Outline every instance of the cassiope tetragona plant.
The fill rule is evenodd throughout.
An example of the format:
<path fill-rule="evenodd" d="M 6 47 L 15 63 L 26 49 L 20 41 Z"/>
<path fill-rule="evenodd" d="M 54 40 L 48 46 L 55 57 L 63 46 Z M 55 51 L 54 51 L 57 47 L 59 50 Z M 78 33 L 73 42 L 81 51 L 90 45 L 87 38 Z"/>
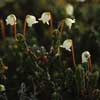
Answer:
<path fill-rule="evenodd" d="M 60 45 L 60 47 L 65 49 L 69 51 L 72 51 L 73 64 L 75 66 L 76 65 L 75 56 L 74 47 L 72 39 L 66 39 L 63 43 L 63 45 Z"/>
<path fill-rule="evenodd" d="M 26 15 L 25 21 L 24 22 L 24 26 L 23 30 L 24 40 L 26 37 L 26 25 L 27 23 L 28 27 L 32 27 L 32 25 L 38 23 L 38 21 L 37 21 L 35 16 L 31 15 Z"/>
<path fill-rule="evenodd" d="M 75 82 L 76 80 L 77 93 L 83 95 L 84 94 L 85 86 L 85 80 L 84 76 L 85 72 L 83 67 L 79 64 L 76 68 L 75 73 Z"/>
<path fill-rule="evenodd" d="M 82 58 L 82 63 L 87 63 L 90 71 L 91 73 L 93 70 L 93 69 L 91 61 L 91 56 L 89 52 L 90 51 L 84 51 L 81 56 Z"/>
<path fill-rule="evenodd" d="M 62 34 L 64 27 L 65 24 L 70 30 L 71 28 L 73 23 L 75 23 L 75 19 L 67 18 L 63 19 L 61 22 L 59 35 L 59 39 L 61 39 Z"/>
<path fill-rule="evenodd" d="M 14 33 L 15 41 L 17 39 L 16 34 L 16 16 L 13 14 L 11 14 L 7 16 L 6 21 L 7 26 L 8 24 L 12 26 L 14 26 Z"/>
<path fill-rule="evenodd" d="M 51 38 L 52 36 L 53 27 L 52 16 L 50 12 L 43 12 L 41 16 L 42 17 L 37 20 L 44 22 L 43 23 L 43 24 L 47 23 L 45 24 L 49 25 L 49 20 L 50 22 L 50 28 Z"/>

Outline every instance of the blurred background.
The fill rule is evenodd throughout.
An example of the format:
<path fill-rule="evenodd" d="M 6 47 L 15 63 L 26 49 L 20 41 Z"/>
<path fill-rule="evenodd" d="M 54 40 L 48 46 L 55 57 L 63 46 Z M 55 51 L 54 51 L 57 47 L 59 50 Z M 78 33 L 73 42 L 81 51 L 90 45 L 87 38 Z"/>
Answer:
<path fill-rule="evenodd" d="M 81 53 L 86 50 L 90 51 L 90 52 L 92 56 L 92 63 L 95 64 L 100 65 L 100 0 L 0 0 L 0 18 L 2 18 L 5 22 L 6 17 L 10 14 L 12 13 L 15 14 L 19 21 L 18 20 L 17 28 L 17 32 L 22 32 L 23 24 L 24 19 L 27 14 L 31 14 L 39 18 L 41 17 L 42 12 L 46 11 L 50 11 L 52 13 L 53 19 L 53 26 L 55 30 L 58 27 L 59 21 L 67 17 L 75 18 L 76 19 L 76 23 L 73 25 L 71 30 L 67 30 L 66 27 L 63 32 L 63 37 L 66 36 L 66 38 L 71 38 L 74 40 L 76 57 L 77 59 L 77 63 L 80 63 L 81 59 Z M 40 25 L 35 25 L 33 28 L 35 35 L 38 39 L 40 42 L 40 44 L 46 45 L 47 47 L 50 41 L 47 30 L 48 30 L 49 27 L 47 25 L 39 24 Z M 73 9 L 73 15 L 69 16 L 67 13 L 66 8 L 68 4 L 72 5 Z M 7 35 L 9 35 L 9 28 L 7 25 L 6 30 Z M 1 27 L 0 29 L 1 31 Z"/>

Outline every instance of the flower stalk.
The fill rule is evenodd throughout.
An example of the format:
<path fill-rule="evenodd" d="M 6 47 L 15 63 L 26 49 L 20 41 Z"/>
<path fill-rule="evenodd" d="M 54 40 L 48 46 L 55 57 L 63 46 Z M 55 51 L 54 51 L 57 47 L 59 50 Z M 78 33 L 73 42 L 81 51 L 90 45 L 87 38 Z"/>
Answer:
<path fill-rule="evenodd" d="M 73 65 L 76 66 L 75 54 L 73 41 L 72 42 L 72 53 Z"/>
<path fill-rule="evenodd" d="M 14 33 L 14 37 L 16 41 L 17 40 L 16 31 L 16 16 L 13 14 L 9 14 L 11 15 L 7 16 L 6 21 L 7 26 L 8 24 L 12 26 L 13 26 Z"/>
<path fill-rule="evenodd" d="M 82 54 L 82 63 L 87 63 L 88 65 L 88 69 L 92 74 L 93 68 L 91 60 L 91 53 L 90 55 L 89 51 L 84 51 Z"/>
<path fill-rule="evenodd" d="M 59 35 L 59 39 L 61 39 L 62 34 L 64 27 L 64 21 L 62 19 L 61 24 Z"/>
<path fill-rule="evenodd" d="M 24 26 L 23 31 L 24 38 L 26 41 L 26 23 L 28 27 L 32 27 L 32 25 L 38 23 L 38 21 L 37 21 L 35 16 L 31 15 L 27 15 L 24 22 Z"/>
<path fill-rule="evenodd" d="M 4 41 L 5 39 L 5 27 L 4 22 L 1 18 L 0 20 L 1 25 L 2 37 Z"/>
<path fill-rule="evenodd" d="M 91 55 L 88 60 L 88 61 L 89 70 L 92 74 L 93 68 L 91 60 Z"/>
<path fill-rule="evenodd" d="M 50 13 L 50 30 L 51 38 L 53 34 L 52 35 L 53 31 L 53 24 L 52 15 Z"/>
<path fill-rule="evenodd" d="M 45 24 L 49 25 L 50 23 L 50 34 L 52 38 L 53 28 L 53 23 L 52 16 L 50 12 L 43 12 L 41 16 L 42 17 L 37 20 L 44 22 L 42 23 Z M 50 22 L 49 23 L 49 21 L 50 21 Z"/>
<path fill-rule="evenodd" d="M 24 40 L 26 40 L 26 17 L 24 23 L 23 32 Z"/>
<path fill-rule="evenodd" d="M 14 22 L 14 36 L 15 40 L 17 40 L 17 36 L 16 35 L 17 31 L 16 30 L 16 23 L 15 18 L 13 18 Z"/>

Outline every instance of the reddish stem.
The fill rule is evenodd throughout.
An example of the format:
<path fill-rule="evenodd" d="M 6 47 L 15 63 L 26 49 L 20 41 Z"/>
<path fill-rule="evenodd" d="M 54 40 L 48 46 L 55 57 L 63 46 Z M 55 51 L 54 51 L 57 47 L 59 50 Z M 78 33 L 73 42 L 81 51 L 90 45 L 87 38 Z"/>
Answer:
<path fill-rule="evenodd" d="M 88 62 L 89 64 L 89 69 L 92 74 L 93 68 L 91 60 L 91 57 L 90 57 Z"/>
<path fill-rule="evenodd" d="M 64 21 L 62 19 L 61 24 L 61 26 L 59 34 L 59 39 L 61 39 L 61 37 L 64 27 Z"/>
<path fill-rule="evenodd" d="M 24 22 L 23 34 L 24 35 L 24 39 L 26 39 L 26 18 Z"/>
<path fill-rule="evenodd" d="M 13 18 L 14 22 L 14 37 L 16 41 L 17 39 L 16 32 L 17 34 L 16 29 L 16 23 L 15 18 Z"/>
<path fill-rule="evenodd" d="M 4 41 L 5 39 L 5 27 L 4 22 L 5 21 L 1 20 L 0 19 L 1 25 L 2 37 Z"/>
<path fill-rule="evenodd" d="M 74 47 L 73 40 L 72 42 L 72 55 L 73 61 L 73 65 L 76 66 L 75 56 Z"/>
<path fill-rule="evenodd" d="M 50 32 L 52 38 L 53 28 L 53 24 L 52 15 L 50 13 L 50 18 L 51 16 L 50 21 Z"/>

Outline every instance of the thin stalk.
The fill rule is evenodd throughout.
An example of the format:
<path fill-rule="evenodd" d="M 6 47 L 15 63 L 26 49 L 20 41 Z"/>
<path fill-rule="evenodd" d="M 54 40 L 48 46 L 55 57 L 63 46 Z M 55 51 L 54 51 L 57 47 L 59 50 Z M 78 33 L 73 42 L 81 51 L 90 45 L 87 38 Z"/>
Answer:
<path fill-rule="evenodd" d="M 25 40 L 26 40 L 26 18 L 25 18 L 23 31 L 23 35 Z"/>
<path fill-rule="evenodd" d="M 14 21 L 14 37 L 16 41 L 17 39 L 16 32 L 17 34 L 16 29 L 16 22 L 14 18 L 13 17 Z"/>
<path fill-rule="evenodd" d="M 1 18 L 0 23 L 1 21 L 1 25 L 2 37 L 4 41 L 5 39 L 5 27 L 4 22 Z"/>
<path fill-rule="evenodd" d="M 89 69 L 89 70 L 92 74 L 93 68 L 91 60 L 91 55 L 88 61 Z"/>
<path fill-rule="evenodd" d="M 61 66 L 61 51 L 60 50 L 61 38 L 64 27 L 64 21 L 62 20 L 61 22 L 60 31 L 58 35 L 59 43 L 58 47 L 58 51 L 60 56 L 59 57 L 59 62 Z"/>
<path fill-rule="evenodd" d="M 64 27 L 64 21 L 62 19 L 61 24 L 59 35 L 59 39 L 61 39 L 62 34 Z"/>
<path fill-rule="evenodd" d="M 61 22 L 60 31 L 58 35 L 58 51 L 57 51 L 59 55 L 59 63 L 61 66 L 61 51 L 60 50 L 61 38 L 64 26 L 64 24 L 63 19 Z"/>
<path fill-rule="evenodd" d="M 53 31 L 53 24 L 52 15 L 50 13 L 50 18 L 51 16 L 50 21 L 50 33 L 52 39 Z"/>
<path fill-rule="evenodd" d="M 72 55 L 73 61 L 73 65 L 76 66 L 75 54 L 73 41 L 72 42 Z"/>

